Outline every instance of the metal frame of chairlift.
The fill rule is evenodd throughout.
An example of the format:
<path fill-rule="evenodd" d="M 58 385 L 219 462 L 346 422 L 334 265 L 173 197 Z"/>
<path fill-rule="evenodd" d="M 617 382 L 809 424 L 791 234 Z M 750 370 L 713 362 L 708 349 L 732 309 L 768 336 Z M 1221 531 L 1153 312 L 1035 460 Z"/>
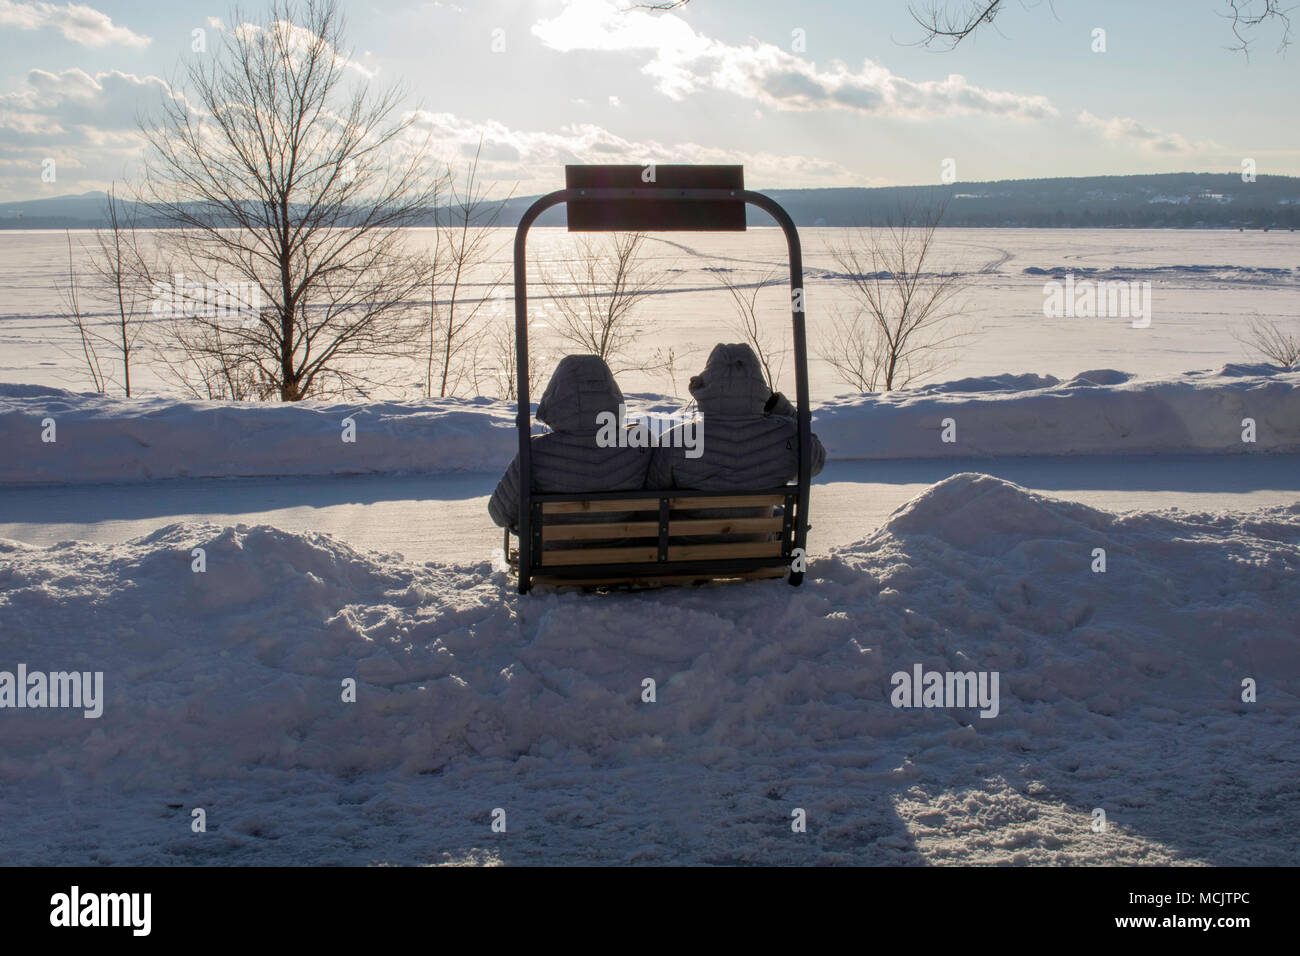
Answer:
<path fill-rule="evenodd" d="M 799 586 L 804 575 L 792 563 L 806 555 L 811 457 L 811 436 L 801 246 L 796 227 L 787 212 L 768 195 L 744 189 L 742 166 L 684 165 L 566 166 L 566 188 L 540 197 L 522 214 L 514 239 L 514 292 L 517 363 L 519 495 L 518 530 L 518 591 L 527 594 L 535 577 L 582 583 L 647 579 L 677 579 L 781 575 L 778 569 L 790 568 L 788 583 Z M 526 247 L 528 230 L 545 210 L 566 203 L 569 231 L 745 231 L 747 204 L 766 211 L 782 229 L 788 244 L 796 379 L 798 457 L 798 482 L 780 487 L 727 492 L 711 492 L 681 489 L 646 489 L 578 494 L 533 493 L 532 489 L 530 443 L 532 418 L 529 398 Z M 604 502 L 626 502 L 631 510 L 656 513 L 658 537 L 652 560 L 554 565 L 542 564 L 544 512 L 581 510 L 612 511 L 619 507 Z M 783 502 L 780 554 L 746 558 L 743 548 L 731 548 L 738 556 L 672 558 L 672 554 L 712 553 L 720 549 L 671 548 L 667 532 L 673 507 L 706 507 L 709 499 L 744 501 L 746 497 Z M 564 560 L 577 562 L 577 554 L 568 551 Z"/>

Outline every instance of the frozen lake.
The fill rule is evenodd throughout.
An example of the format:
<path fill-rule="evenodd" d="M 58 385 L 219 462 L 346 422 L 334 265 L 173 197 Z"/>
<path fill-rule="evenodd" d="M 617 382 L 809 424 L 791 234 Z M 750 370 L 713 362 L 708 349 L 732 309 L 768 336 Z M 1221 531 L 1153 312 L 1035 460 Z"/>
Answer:
<path fill-rule="evenodd" d="M 1300 233 L 1272 231 L 943 229 L 936 264 L 969 274 L 964 324 L 978 333 L 951 355 L 952 366 L 932 380 L 1009 372 L 1033 372 L 1066 377 L 1094 368 L 1118 368 L 1145 377 L 1213 367 L 1250 357 L 1234 336 L 1250 318 L 1290 319 L 1300 315 Z M 675 350 L 676 373 L 621 373 L 624 390 L 681 394 L 714 342 L 734 340 L 732 304 L 710 269 L 729 268 L 744 282 L 784 269 L 784 239 L 776 228 L 756 228 L 742 234 L 658 234 L 648 244 L 647 268 L 664 271 L 663 291 L 644 300 L 636 316 L 646 332 L 632 361 L 647 359 L 657 348 Z M 67 271 L 67 237 L 54 231 L 0 231 L 0 380 L 82 389 L 89 387 L 57 290 Z M 1043 314 L 1045 276 L 1025 271 L 1066 269 L 1101 269 L 1106 277 L 1151 283 L 1152 318 L 1150 328 L 1135 329 L 1125 318 L 1046 318 Z M 848 306 L 842 282 L 826 277 L 836 268 L 827 246 L 845 239 L 846 229 L 803 228 L 813 400 L 820 401 L 848 390 L 817 355 L 829 315 Z M 531 236 L 532 274 L 574 254 L 573 240 L 565 231 L 538 228 Z M 422 393 L 422 362 L 395 360 L 379 376 L 390 385 L 374 391 L 374 397 L 416 397 Z M 764 328 L 787 343 L 789 316 L 785 291 L 779 285 L 764 290 L 760 302 Z M 541 283 L 533 281 L 530 335 L 539 350 L 555 352 L 548 335 L 552 317 Z M 475 274 L 472 287 L 481 295 L 508 267 L 507 245 L 514 230 L 500 229 L 494 237 L 498 251 L 494 263 Z M 507 281 L 487 307 L 489 323 L 505 323 L 513 312 Z M 133 372 L 137 390 L 160 390 L 163 384 L 145 367 Z M 432 230 L 411 230 L 414 246 L 429 246 Z M 780 386 L 793 391 L 791 364 L 787 362 Z M 82 232 L 73 236 L 74 248 L 91 237 Z"/>

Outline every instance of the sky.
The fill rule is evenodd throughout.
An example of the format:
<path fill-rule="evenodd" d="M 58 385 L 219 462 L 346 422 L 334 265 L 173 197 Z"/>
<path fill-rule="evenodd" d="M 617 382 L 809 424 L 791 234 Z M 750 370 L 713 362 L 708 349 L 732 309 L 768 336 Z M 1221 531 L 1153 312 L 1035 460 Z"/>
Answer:
<path fill-rule="evenodd" d="M 923 46 L 907 0 L 698 0 L 666 13 L 636 7 L 633 0 L 344 1 L 349 75 L 378 89 L 400 83 L 417 131 L 428 132 L 439 156 L 462 166 L 483 137 L 482 176 L 495 190 L 527 195 L 562 187 L 564 163 L 744 163 L 749 188 L 901 185 L 980 180 L 1166 172 L 1239 172 L 1247 159 L 1259 174 L 1300 174 L 1300 46 L 1279 53 L 1280 28 L 1263 26 L 1254 35 L 1249 57 L 1235 51 L 1224 0 L 1011 0 L 996 22 L 953 49 Z M 0 0 L 0 202 L 83 193 L 138 174 L 142 152 L 135 117 L 151 113 L 194 58 L 216 55 L 222 30 L 264 16 L 266 5 L 255 0 L 236 12 L 224 4 L 184 0 L 74 3 Z"/>

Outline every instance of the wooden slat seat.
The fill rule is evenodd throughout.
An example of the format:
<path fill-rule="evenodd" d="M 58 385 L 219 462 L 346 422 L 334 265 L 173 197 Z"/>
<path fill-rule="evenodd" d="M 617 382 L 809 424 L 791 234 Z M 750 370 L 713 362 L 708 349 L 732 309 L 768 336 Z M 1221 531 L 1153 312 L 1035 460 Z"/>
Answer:
<path fill-rule="evenodd" d="M 747 508 L 763 506 L 777 506 L 784 503 L 784 495 L 737 495 L 722 497 L 674 497 L 670 499 L 670 506 L 673 510 L 705 508 L 713 509 L 724 508 Z"/>
<path fill-rule="evenodd" d="M 632 500 L 596 500 L 554 501 L 544 502 L 542 506 L 543 514 L 579 514 L 609 512 L 632 512 L 658 509 L 659 505 L 658 499 L 636 499 Z"/>
<path fill-rule="evenodd" d="M 776 506 L 793 507 L 795 488 L 785 491 L 726 494 L 663 492 L 649 498 L 645 493 L 609 493 L 593 497 L 536 495 L 533 508 L 533 572 L 538 583 L 600 587 L 616 585 L 653 586 L 709 581 L 783 577 L 788 573 L 793 515 L 774 513 Z"/>
<path fill-rule="evenodd" d="M 782 546 L 779 541 L 767 542 L 745 542 L 725 542 L 713 544 L 705 544 L 674 546 L 668 547 L 668 560 L 673 561 L 679 560 L 743 558 L 752 557 L 779 557 L 782 553 Z"/>
<path fill-rule="evenodd" d="M 659 523 L 653 521 L 637 522 L 620 521 L 608 523 L 596 523 L 577 525 L 552 525 L 544 524 L 542 528 L 542 538 L 543 544 L 555 542 L 612 538 L 632 538 L 643 537 L 658 538 Z"/>
<path fill-rule="evenodd" d="M 570 565 L 643 563 L 656 561 L 658 554 L 657 547 L 622 547 L 620 548 L 577 548 L 569 550 L 555 550 L 543 551 L 541 566 L 548 567 Z"/>
<path fill-rule="evenodd" d="M 655 575 L 569 578 L 540 574 L 533 578 L 534 583 L 554 588 L 563 587 L 592 588 L 617 586 L 634 588 L 689 585 L 699 583 L 784 578 L 789 571 L 784 567 L 774 567 L 723 575 Z"/>
<path fill-rule="evenodd" d="M 552 542 L 617 538 L 658 537 L 658 522 L 645 521 L 629 522 L 618 522 L 575 525 L 543 525 L 542 532 L 543 545 Z M 669 525 L 669 537 L 688 535 L 752 534 L 758 532 L 780 532 L 783 525 L 782 518 L 736 518 L 732 519 L 671 519 Z"/>

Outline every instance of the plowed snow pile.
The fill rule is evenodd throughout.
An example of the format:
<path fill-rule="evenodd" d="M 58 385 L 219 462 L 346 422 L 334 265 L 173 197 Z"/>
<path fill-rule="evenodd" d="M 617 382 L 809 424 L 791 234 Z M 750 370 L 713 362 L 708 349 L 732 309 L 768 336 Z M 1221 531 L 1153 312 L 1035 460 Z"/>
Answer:
<path fill-rule="evenodd" d="M 0 814 L 6 863 L 659 862 L 700 863 L 1113 862 L 1300 863 L 1300 504 L 1241 514 L 1109 513 L 1054 500 L 986 475 L 957 474 L 905 505 L 874 536 L 814 564 L 802 589 L 775 582 L 617 594 L 537 593 L 521 599 L 500 567 L 405 564 L 399 556 L 357 552 L 326 536 L 293 534 L 270 527 L 175 525 L 120 546 L 0 544 L 0 671 L 104 671 L 103 717 L 87 720 L 80 710 L 0 710 Z M 893 674 L 922 671 L 998 673 L 997 716 L 969 707 L 892 707 Z M 204 808 L 208 832 L 191 831 L 192 809 Z M 807 812 L 807 833 L 791 831 L 796 807 Z M 356 703 L 341 700 L 344 679 L 357 680 Z M 192 572 L 193 548 L 205 549 L 206 572 Z M 493 809 L 505 811 L 506 833 L 492 832 Z M 1244 680 L 1254 681 L 1256 702 L 1242 701 Z M 1105 810 L 1107 829 L 1094 832 L 1095 808 Z M 643 701 L 644 680 L 655 681 L 655 702 Z"/>
<path fill-rule="evenodd" d="M 126 399 L 37 386 L 0 383 L 0 484 L 128 482 L 167 478 L 398 473 L 502 472 L 518 449 L 514 404 L 484 398 L 373 402 L 352 406 L 320 401 L 282 403 L 185 401 L 159 396 Z M 1300 373 L 1271 365 L 1231 365 L 1145 381 L 1113 368 L 1086 371 L 1067 381 L 1035 374 L 986 376 L 874 394 L 843 396 L 813 408 L 813 429 L 825 444 L 829 460 L 1113 454 L 1225 454 L 1294 453 L 1300 450 Z M 659 395 L 629 394 L 632 417 L 681 415 L 679 402 Z M 1252 421 L 1249 439 L 1244 438 L 1245 419 Z M 942 437 L 948 420 L 956 430 Z"/>

